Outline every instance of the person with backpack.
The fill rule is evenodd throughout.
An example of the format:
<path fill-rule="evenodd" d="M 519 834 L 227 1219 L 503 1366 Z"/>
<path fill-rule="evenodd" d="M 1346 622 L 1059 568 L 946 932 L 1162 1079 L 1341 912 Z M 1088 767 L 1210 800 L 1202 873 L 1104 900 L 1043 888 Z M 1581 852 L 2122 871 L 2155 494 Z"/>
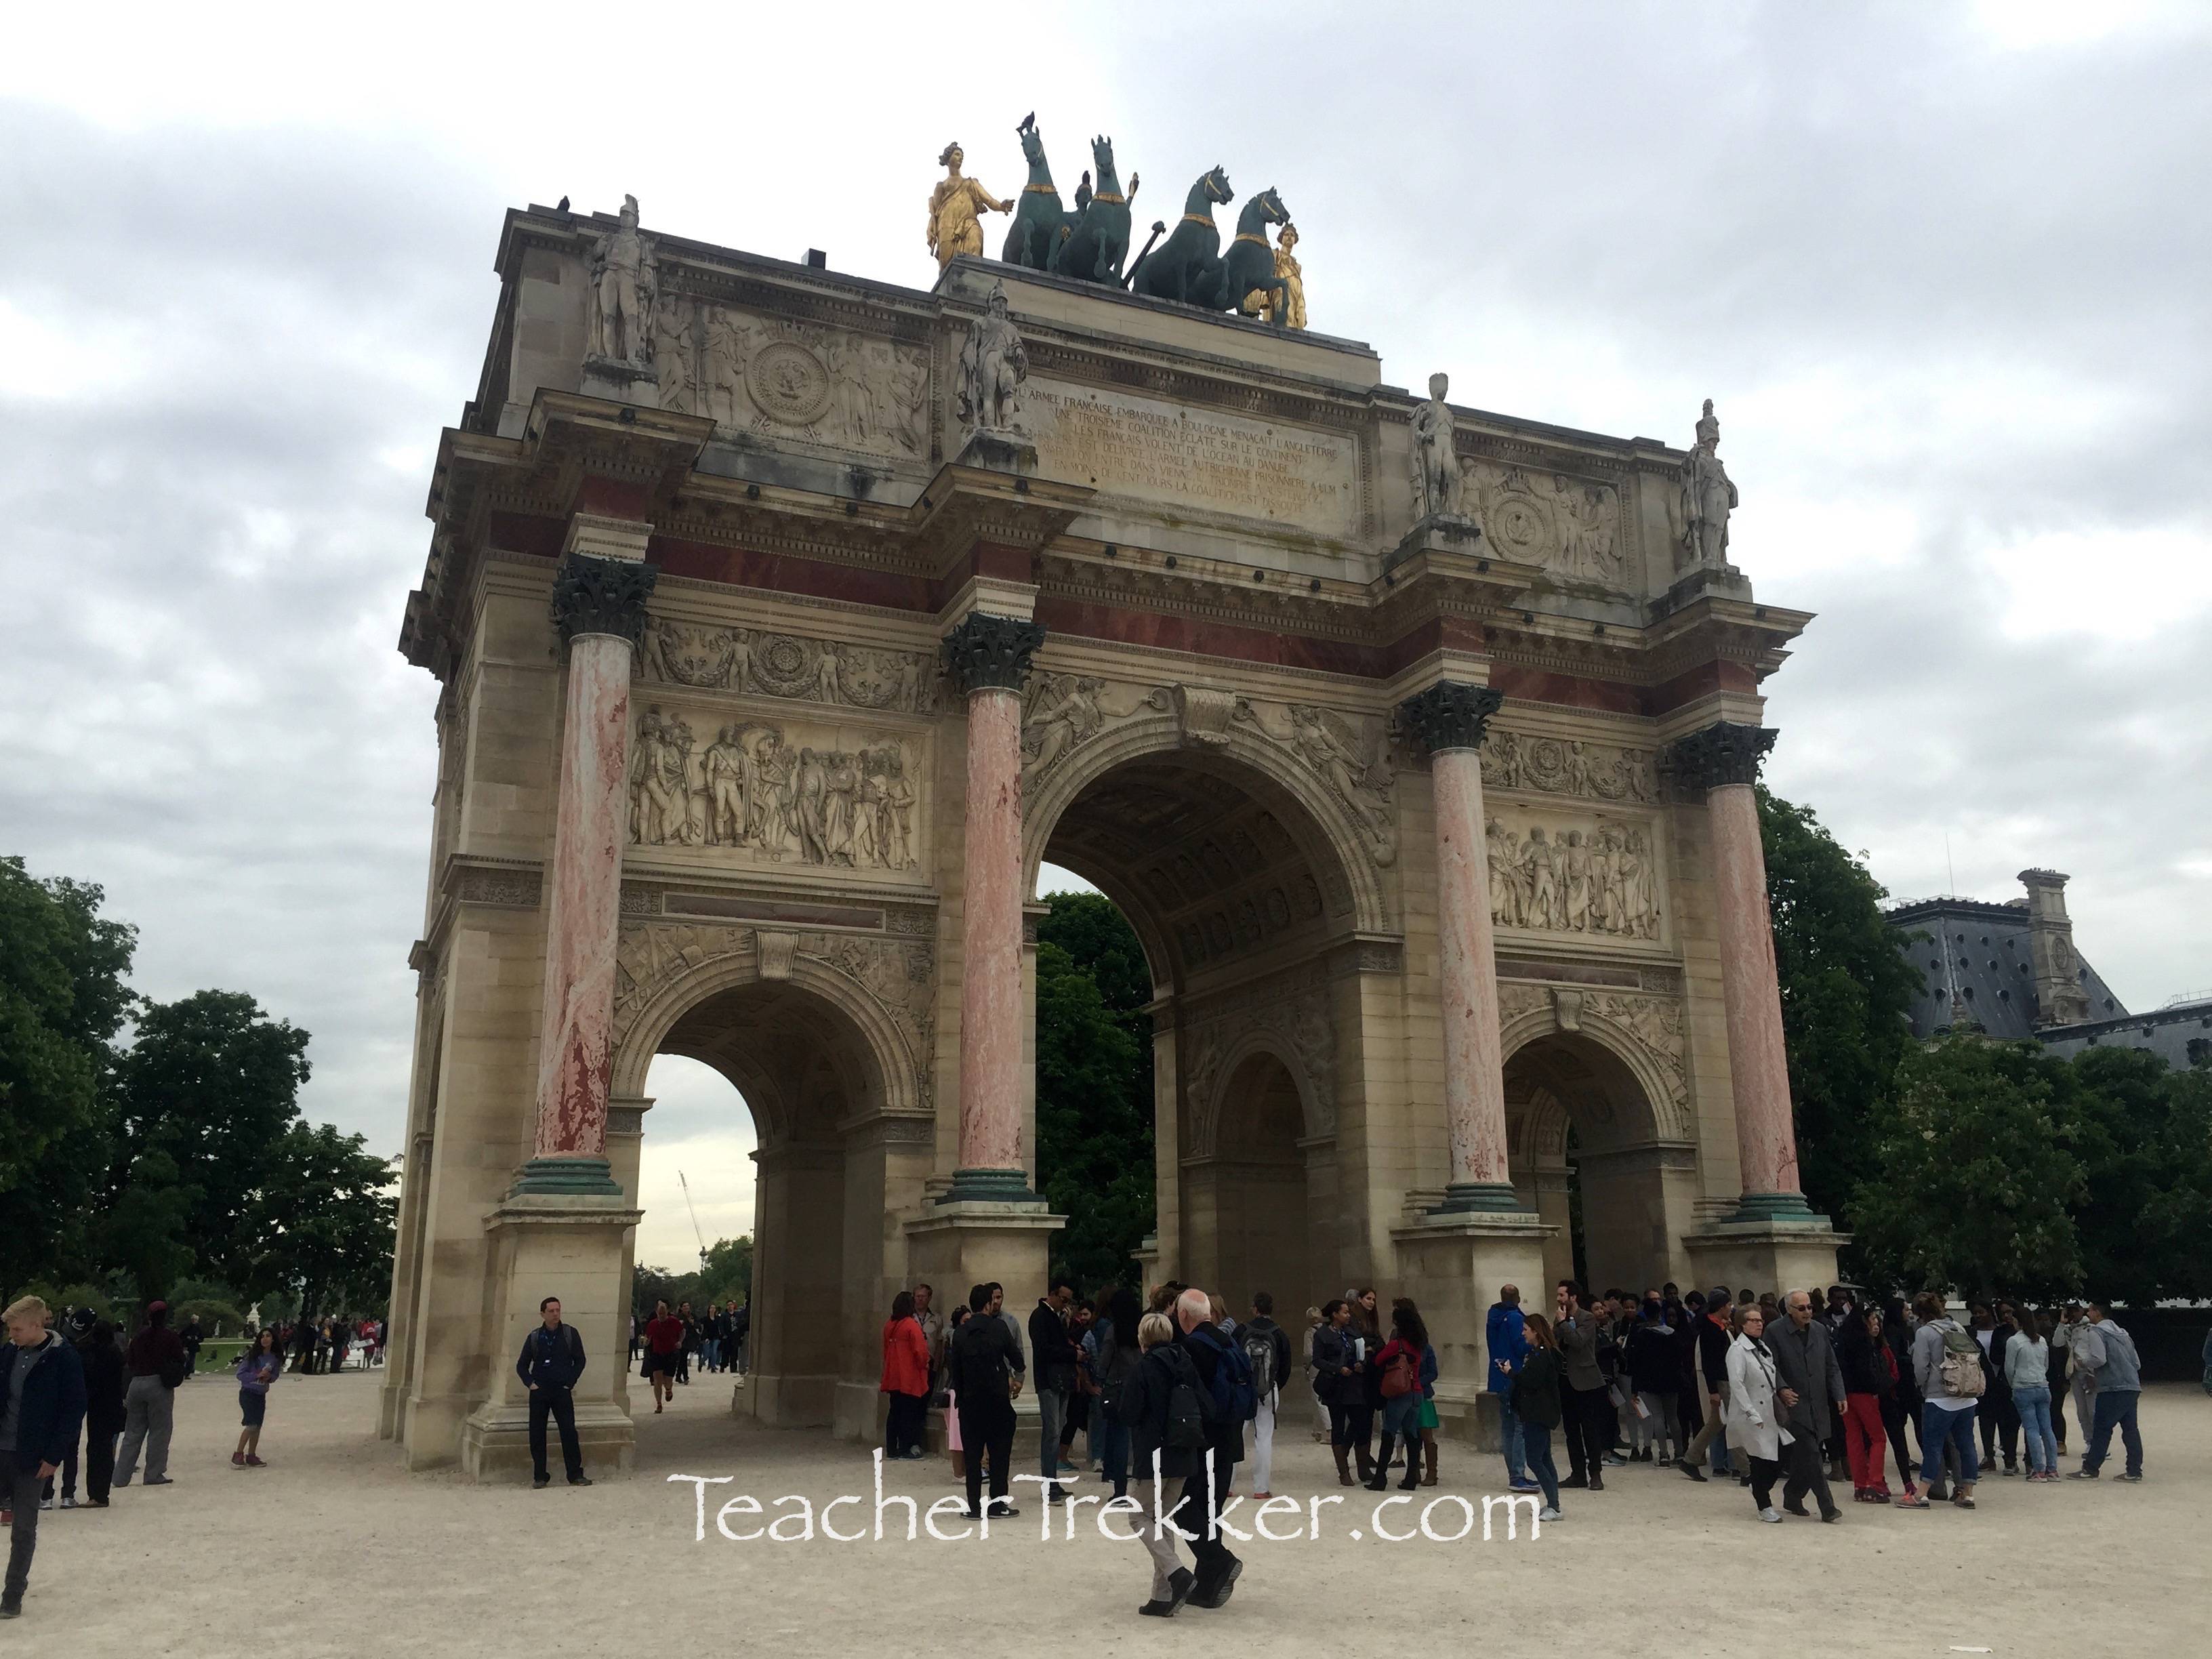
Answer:
<path fill-rule="evenodd" d="M 178 1334 L 167 1328 L 168 1310 L 166 1302 L 156 1300 L 147 1305 L 145 1327 L 132 1340 L 126 1352 L 125 1423 L 113 1486 L 127 1488 L 137 1473 L 142 1447 L 146 1458 L 145 1486 L 172 1484 L 166 1472 L 173 1425 L 173 1391 L 183 1383 L 187 1358 Z"/>
<path fill-rule="evenodd" d="M 1252 1498 L 1263 1501 L 1271 1497 L 1273 1445 L 1279 1407 L 1281 1386 L 1291 1370 L 1291 1346 L 1287 1333 L 1272 1318 L 1273 1301 L 1270 1292 L 1261 1291 L 1254 1292 L 1251 1318 L 1233 1333 L 1250 1369 L 1257 1405 L 1253 1422 Z"/>
<path fill-rule="evenodd" d="M 1420 1456 L 1419 1408 L 1424 1398 L 1420 1378 L 1423 1352 L 1428 1345 L 1425 1327 L 1411 1304 L 1401 1302 L 1393 1308 L 1393 1335 L 1376 1355 L 1374 1362 L 1383 1401 L 1381 1444 L 1373 1474 L 1365 1484 L 1368 1490 L 1380 1492 L 1389 1489 L 1387 1453 L 1395 1442 L 1404 1442 L 1406 1473 L 1400 1489 L 1412 1491 L 1419 1484 Z"/>
<path fill-rule="evenodd" d="M 1193 1605 L 1211 1608 L 1225 1605 L 1243 1565 L 1221 1541 L 1218 1522 L 1242 1455 L 1243 1425 L 1254 1418 L 1257 1405 L 1250 1370 L 1243 1351 L 1215 1322 L 1208 1293 L 1194 1288 L 1183 1291 L 1175 1304 L 1179 1346 L 1188 1354 L 1207 1396 L 1209 1443 L 1200 1466 L 1187 1477 L 1181 1502 L 1188 1527 L 1194 1516 L 1200 1535 L 1192 1547 L 1197 1560 L 1196 1582 L 1189 1598 Z"/>
<path fill-rule="evenodd" d="M 1212 1434 L 1206 1392 L 1188 1355 L 1176 1340 L 1174 1322 L 1164 1314 L 1147 1313 L 1136 1326 L 1139 1358 L 1115 1395 L 1114 1413 L 1129 1433 L 1142 1513 L 1135 1525 L 1152 1565 L 1151 1597 L 1138 1611 L 1146 1616 L 1171 1618 L 1196 1589 L 1198 1574 L 1180 1564 L 1176 1549 L 1176 1538 L 1202 1529 L 1202 1525 L 1177 1521 L 1193 1509 L 1190 1478 L 1203 1472 Z M 1204 1565 L 1201 1538 L 1193 1540 L 1193 1557 Z M 1172 1504 L 1166 1496 L 1170 1481 L 1182 1482 Z"/>
<path fill-rule="evenodd" d="M 2141 1359 L 2130 1336 L 2112 1320 L 2109 1303 L 2092 1301 L 2088 1309 L 2088 1322 L 2077 1340 L 2074 1363 L 2087 1368 L 2094 1376 L 2094 1413 L 2081 1468 L 2069 1478 L 2096 1480 L 2109 1451 L 2113 1430 L 2119 1429 L 2126 1455 L 2126 1468 L 2120 1479 L 2134 1483 L 2142 1480 L 2143 1447 L 2136 1421 L 2141 1393 Z"/>
<path fill-rule="evenodd" d="M 586 1367 L 586 1358 L 580 1332 L 562 1322 L 561 1302 L 550 1295 L 540 1301 L 541 1324 L 526 1335 L 514 1368 L 528 1390 L 528 1434 L 533 1468 L 532 1488 L 538 1491 L 549 1486 L 546 1423 L 550 1414 L 557 1425 L 568 1486 L 586 1487 L 593 1484 L 585 1474 L 574 1416 L 572 1392 Z"/>
<path fill-rule="evenodd" d="M 1942 1480 L 1946 1449 L 1956 1454 L 1959 1478 L 1949 1501 L 1960 1509 L 1972 1510 L 1979 1468 L 1974 1440 L 1976 1407 L 1984 1390 L 1984 1352 L 1977 1338 L 1949 1316 L 1939 1295 L 1923 1291 L 1915 1300 L 1914 1310 L 1919 1322 L 1912 1346 L 1912 1370 L 1924 1403 L 1921 1433 L 1923 1488 L 1936 1488 Z M 1926 1510 L 1931 1504 L 1925 1490 L 1919 1497 L 1903 1499 L 1899 1507 Z"/>
<path fill-rule="evenodd" d="M 1563 1422 L 1562 1364 L 1549 1320 L 1533 1312 L 1522 1315 L 1526 1351 L 1513 1376 L 1510 1404 L 1521 1429 L 1522 1454 L 1528 1475 L 1543 1493 L 1545 1506 L 1539 1513 L 1539 1521 L 1561 1520 L 1559 1479 L 1551 1449 L 1551 1436 Z"/>

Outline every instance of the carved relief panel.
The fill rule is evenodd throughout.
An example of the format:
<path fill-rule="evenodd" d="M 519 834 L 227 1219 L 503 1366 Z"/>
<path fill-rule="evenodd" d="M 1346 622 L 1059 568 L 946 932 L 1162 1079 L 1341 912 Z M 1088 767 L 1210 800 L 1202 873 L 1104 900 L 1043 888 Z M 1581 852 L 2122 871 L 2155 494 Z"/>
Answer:
<path fill-rule="evenodd" d="M 1643 817 L 1583 814 L 1497 804 L 1491 811 L 1487 834 L 1491 908 L 1495 927 L 1525 932 L 1634 942 L 1659 942 L 1664 935 L 1660 850 L 1656 821 Z"/>
<path fill-rule="evenodd" d="M 1486 788 L 1561 794 L 1594 800 L 1648 803 L 1655 799 L 1656 787 L 1653 757 L 1649 750 L 1518 733 L 1493 724 L 1480 754 L 1482 778 Z"/>
<path fill-rule="evenodd" d="M 854 331 L 792 319 L 768 318 L 695 297 L 684 297 L 661 307 L 658 356 L 662 406 L 711 416 L 718 424 L 766 436 L 904 459 L 925 459 L 929 445 L 929 367 L 927 351 Z"/>
<path fill-rule="evenodd" d="M 822 718 L 793 718 L 740 705 L 715 706 L 656 702 L 639 709 L 631 750 L 629 834 L 635 846 L 695 852 L 706 862 L 792 866 L 917 878 L 926 860 L 924 741 L 916 736 Z"/>
<path fill-rule="evenodd" d="M 738 627 L 713 628 L 657 618 L 648 625 L 637 672 L 647 682 L 793 699 L 853 708 L 929 714 L 937 708 L 939 670 L 934 653 L 866 647 L 787 633 Z"/>
<path fill-rule="evenodd" d="M 1539 466 L 1506 465 L 1479 459 L 1468 463 L 1468 476 L 1477 496 L 1485 536 L 1502 556 L 1547 568 L 1564 578 L 1621 590 L 1628 586 L 1627 538 L 1623 528 L 1620 494 L 1613 486 L 1553 472 Z"/>

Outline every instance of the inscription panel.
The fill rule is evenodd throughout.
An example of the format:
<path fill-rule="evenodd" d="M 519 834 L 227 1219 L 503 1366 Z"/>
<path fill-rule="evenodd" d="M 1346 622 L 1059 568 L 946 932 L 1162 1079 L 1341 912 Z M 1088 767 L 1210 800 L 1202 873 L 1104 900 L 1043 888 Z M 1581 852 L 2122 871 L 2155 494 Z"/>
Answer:
<path fill-rule="evenodd" d="M 1324 535 L 1350 538 L 1359 528 L 1357 443 L 1348 435 L 1179 405 L 1139 395 L 1030 380 L 1024 388 L 1024 406 L 1045 475 L 1068 482 L 1090 485 L 1107 494 L 1280 523 Z"/>

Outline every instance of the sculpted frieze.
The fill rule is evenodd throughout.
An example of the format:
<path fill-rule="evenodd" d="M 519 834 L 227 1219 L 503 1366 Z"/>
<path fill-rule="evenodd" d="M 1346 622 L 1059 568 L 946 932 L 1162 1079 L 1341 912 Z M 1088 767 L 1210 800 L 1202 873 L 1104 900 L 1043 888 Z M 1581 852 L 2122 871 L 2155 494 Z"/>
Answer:
<path fill-rule="evenodd" d="M 927 714 L 937 708 L 938 665 L 934 653 L 861 647 L 769 630 L 689 625 L 662 618 L 647 627 L 638 673 L 648 683 L 742 692 L 863 709 Z"/>
<path fill-rule="evenodd" d="M 714 848 L 750 861 L 901 873 L 919 867 L 919 762 L 907 740 L 839 726 L 785 724 L 697 711 L 678 713 L 654 704 L 641 711 L 633 746 L 629 782 L 631 841 L 644 847 Z"/>
<path fill-rule="evenodd" d="M 1598 800 L 1650 803 L 1655 797 L 1656 787 L 1653 756 L 1648 750 L 1522 734 L 1493 726 L 1481 750 L 1482 779 L 1486 788 L 1557 793 Z"/>
<path fill-rule="evenodd" d="M 1025 780 L 1042 776 L 1069 754 L 1110 726 L 1148 708 L 1159 711 L 1168 707 L 1168 693 L 1164 688 L 1141 691 L 1110 688 L 1105 679 L 1047 671 L 1032 673 L 1025 691 L 1022 732 L 1023 770 Z"/>
<path fill-rule="evenodd" d="M 1389 757 L 1388 732 L 1379 721 L 1368 721 L 1312 705 L 1293 704 L 1281 709 L 1240 700 L 1234 716 L 1294 755 L 1347 810 L 1364 830 L 1367 854 L 1376 865 L 1387 867 L 1395 862 L 1397 846 L 1394 769 Z"/>
<path fill-rule="evenodd" d="M 1601 817 L 1571 817 L 1502 809 L 1488 823 L 1486 836 L 1492 921 L 1495 927 L 1534 932 L 1604 937 L 1625 940 L 1657 940 L 1661 933 L 1660 878 L 1652 830 L 1646 823 Z"/>
<path fill-rule="evenodd" d="M 657 362 L 663 406 L 710 416 L 720 425 L 762 434 L 902 458 L 925 458 L 929 441 L 929 362 L 922 350 L 850 331 L 790 319 L 772 319 L 693 297 L 664 305 L 659 322 L 660 351 Z"/>
<path fill-rule="evenodd" d="M 1478 500 L 1485 536 L 1502 556 L 1547 568 L 1564 577 L 1620 589 L 1627 585 L 1627 561 L 1618 493 L 1613 488 L 1534 467 L 1475 460 L 1468 463 L 1468 484 Z"/>

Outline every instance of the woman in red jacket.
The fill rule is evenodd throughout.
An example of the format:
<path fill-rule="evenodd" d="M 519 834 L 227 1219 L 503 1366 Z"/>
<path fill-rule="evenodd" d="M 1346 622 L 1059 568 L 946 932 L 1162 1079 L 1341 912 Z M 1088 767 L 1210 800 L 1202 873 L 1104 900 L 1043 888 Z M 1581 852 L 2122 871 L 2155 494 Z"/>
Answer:
<path fill-rule="evenodd" d="M 913 1293 L 902 1290 L 896 1296 L 882 1334 L 884 1358 L 879 1391 L 889 1395 L 884 1453 L 888 1460 L 912 1460 L 924 1457 L 922 1437 L 929 1394 L 929 1359 L 927 1339 L 915 1316 Z"/>

